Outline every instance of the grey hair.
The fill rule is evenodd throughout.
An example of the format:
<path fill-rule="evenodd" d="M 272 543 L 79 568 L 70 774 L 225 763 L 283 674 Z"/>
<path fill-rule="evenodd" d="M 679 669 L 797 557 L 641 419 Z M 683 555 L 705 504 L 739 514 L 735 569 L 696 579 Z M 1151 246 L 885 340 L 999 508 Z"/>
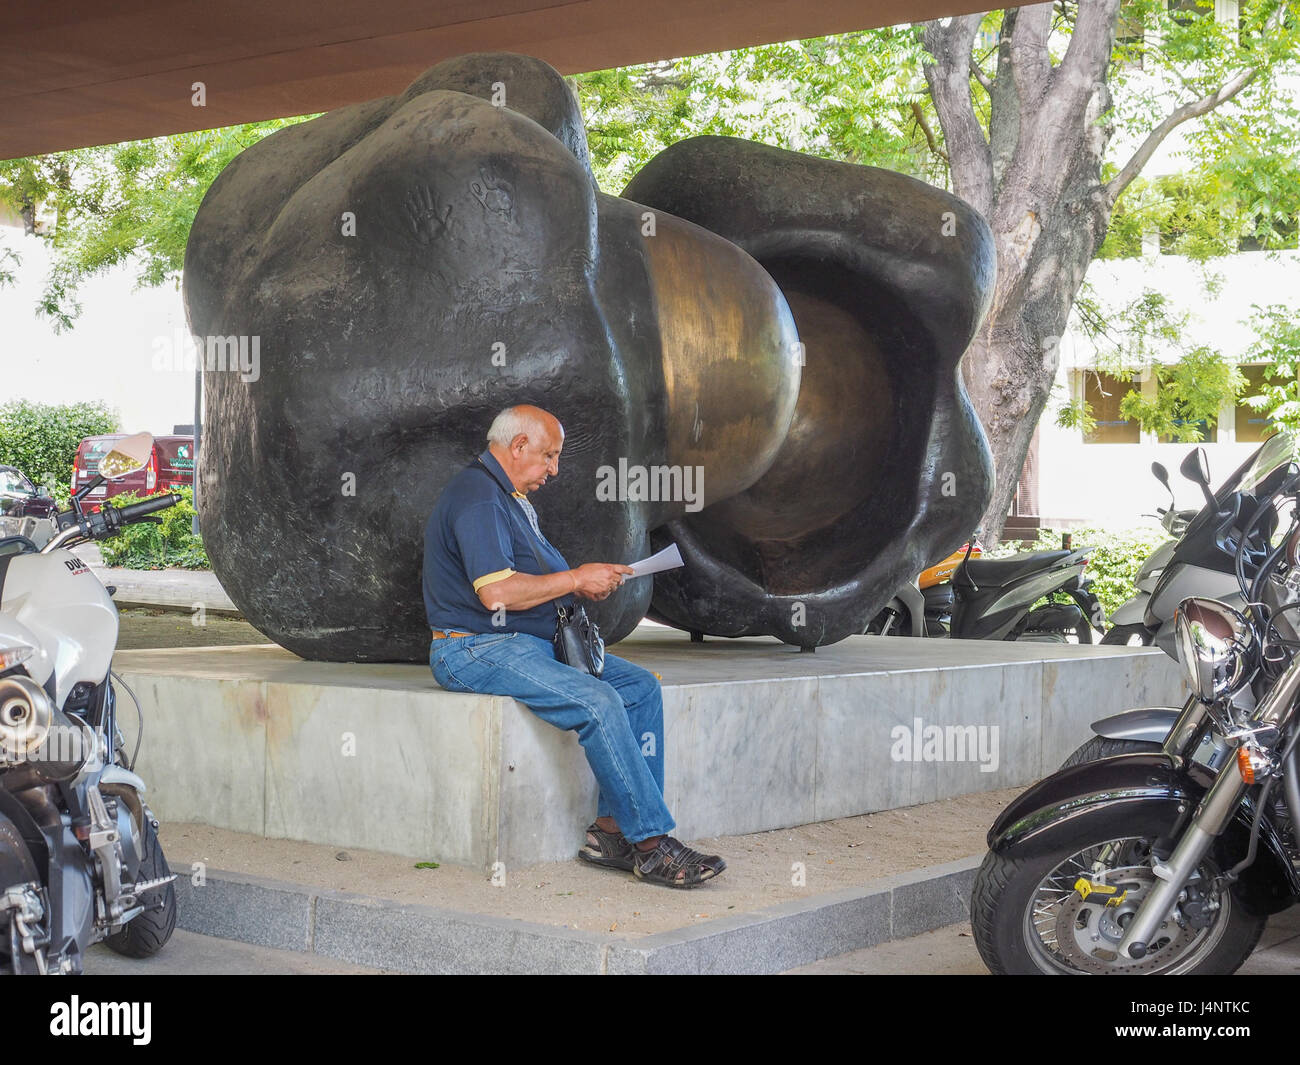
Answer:
<path fill-rule="evenodd" d="M 527 436 L 534 445 L 539 444 L 545 433 L 545 426 L 537 416 L 529 413 L 522 412 L 519 407 L 510 407 L 501 411 L 494 419 L 487 433 L 488 443 L 496 443 L 507 448 L 515 437 L 521 434 Z"/>

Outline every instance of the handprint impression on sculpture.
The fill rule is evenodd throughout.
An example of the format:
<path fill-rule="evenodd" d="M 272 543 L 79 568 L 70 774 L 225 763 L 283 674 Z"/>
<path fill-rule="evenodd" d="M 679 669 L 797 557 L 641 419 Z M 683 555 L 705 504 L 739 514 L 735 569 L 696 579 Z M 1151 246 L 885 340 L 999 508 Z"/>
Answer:
<path fill-rule="evenodd" d="M 424 184 L 415 186 L 407 194 L 405 208 L 415 236 L 423 244 L 430 244 L 446 232 L 452 207 L 449 203 L 443 211 L 439 209 L 437 198 L 430 187 Z"/>

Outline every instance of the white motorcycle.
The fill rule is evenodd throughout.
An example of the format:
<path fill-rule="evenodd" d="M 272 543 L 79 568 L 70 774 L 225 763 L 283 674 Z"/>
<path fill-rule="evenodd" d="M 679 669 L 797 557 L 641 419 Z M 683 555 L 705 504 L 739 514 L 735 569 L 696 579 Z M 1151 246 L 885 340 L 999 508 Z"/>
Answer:
<path fill-rule="evenodd" d="M 125 507 L 86 512 L 81 503 L 94 488 L 146 466 L 153 438 L 144 433 L 120 440 L 101 463 L 98 476 L 74 495 L 69 510 L 57 516 L 58 533 L 42 547 L 23 535 L 0 538 L 0 973 L 79 973 L 87 947 L 102 941 L 121 954 L 146 958 L 166 944 L 177 922 L 173 879 L 157 837 L 158 822 L 144 800 L 145 784 L 132 770 L 139 747 L 128 757 L 118 725 L 111 661 L 118 635 L 118 614 L 109 592 L 68 547 L 91 540 L 104 540 L 181 500 L 172 494 Z"/>

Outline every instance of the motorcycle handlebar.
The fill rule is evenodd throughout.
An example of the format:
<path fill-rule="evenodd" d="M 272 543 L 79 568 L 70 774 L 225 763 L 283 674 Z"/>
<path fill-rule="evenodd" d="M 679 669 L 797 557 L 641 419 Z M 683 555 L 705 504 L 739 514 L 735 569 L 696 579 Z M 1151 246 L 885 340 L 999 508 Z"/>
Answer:
<path fill-rule="evenodd" d="M 131 523 L 157 511 L 167 509 L 181 502 L 182 497 L 174 493 L 164 496 L 119 508 L 117 512 L 121 524 Z"/>

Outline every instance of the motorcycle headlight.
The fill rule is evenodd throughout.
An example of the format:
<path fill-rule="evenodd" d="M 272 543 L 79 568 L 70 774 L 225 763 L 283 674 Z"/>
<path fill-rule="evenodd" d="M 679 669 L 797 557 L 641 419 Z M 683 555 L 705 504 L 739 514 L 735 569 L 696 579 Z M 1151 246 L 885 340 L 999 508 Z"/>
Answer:
<path fill-rule="evenodd" d="M 1180 661 L 1193 691 L 1204 701 L 1213 702 L 1236 692 L 1248 681 L 1253 671 L 1256 649 L 1254 633 L 1245 617 L 1236 610 L 1212 599 L 1193 597 L 1182 601 L 1176 615 L 1176 638 Z"/>
<path fill-rule="evenodd" d="M 36 648 L 27 643 L 20 643 L 0 646 L 0 672 L 6 671 L 25 662 L 36 654 Z"/>

